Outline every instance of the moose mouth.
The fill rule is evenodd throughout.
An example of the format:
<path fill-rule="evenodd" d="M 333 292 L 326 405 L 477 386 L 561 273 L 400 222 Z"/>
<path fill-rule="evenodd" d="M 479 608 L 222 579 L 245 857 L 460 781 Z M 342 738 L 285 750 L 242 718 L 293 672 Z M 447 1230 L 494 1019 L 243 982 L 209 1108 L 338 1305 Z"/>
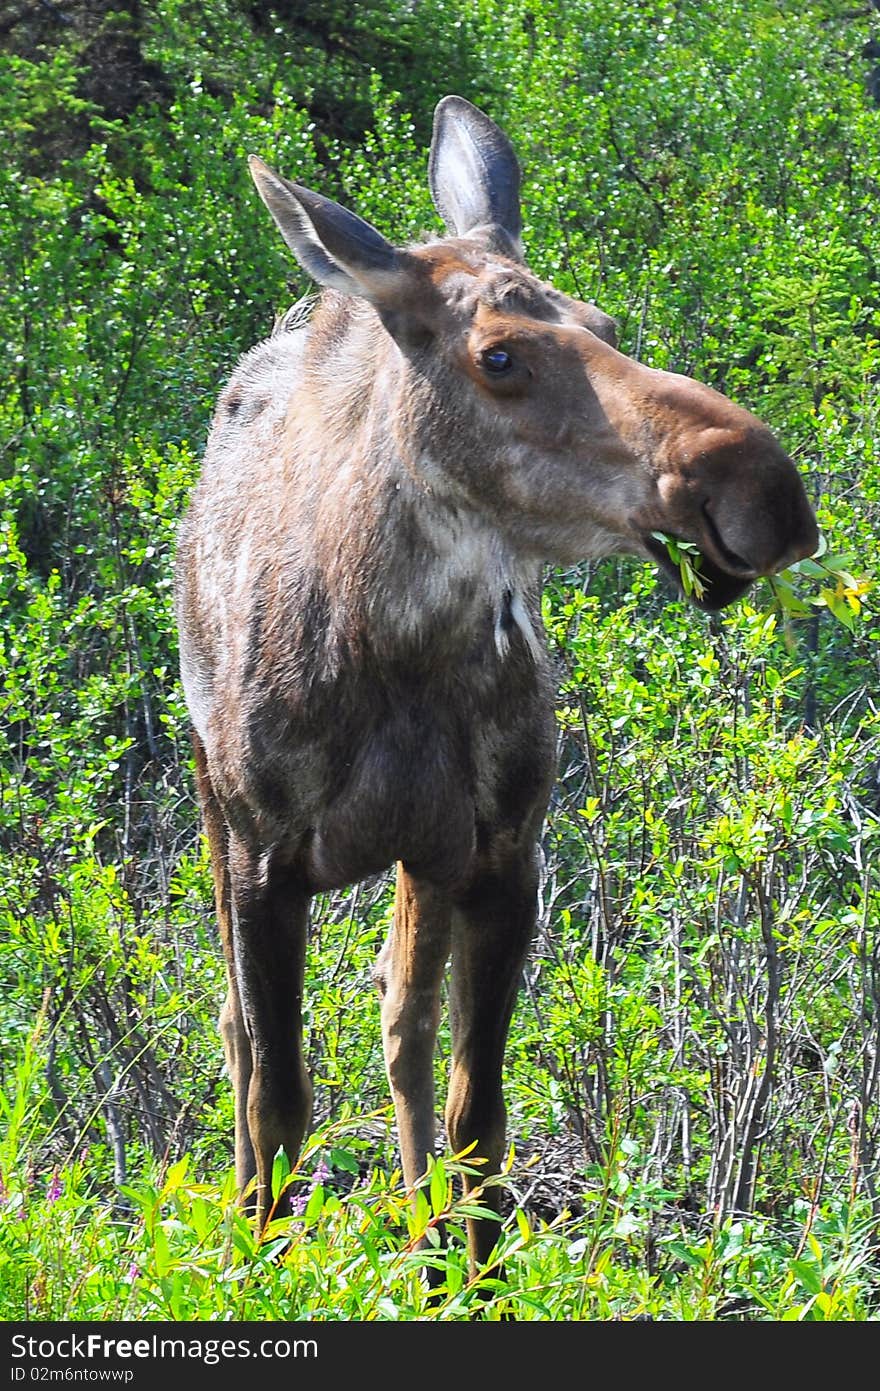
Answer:
<path fill-rule="evenodd" d="M 695 560 L 699 579 L 704 587 L 704 592 L 698 597 L 695 593 L 687 596 L 691 602 L 701 609 L 711 612 L 719 611 L 734 602 L 747 592 L 755 578 L 754 571 L 747 576 L 733 573 L 720 565 L 701 548 Z M 679 567 L 671 558 L 665 544 L 652 535 L 643 537 L 643 544 L 660 569 L 671 579 L 680 593 L 684 592 Z"/>

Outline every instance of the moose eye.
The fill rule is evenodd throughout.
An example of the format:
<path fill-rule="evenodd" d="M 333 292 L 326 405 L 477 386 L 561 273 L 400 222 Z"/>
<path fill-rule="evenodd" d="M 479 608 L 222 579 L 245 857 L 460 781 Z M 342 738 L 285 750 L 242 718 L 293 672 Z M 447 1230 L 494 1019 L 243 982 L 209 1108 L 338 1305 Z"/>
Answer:
<path fill-rule="evenodd" d="M 513 358 L 504 348 L 491 348 L 481 354 L 481 362 L 486 371 L 494 375 L 502 375 L 510 371 L 513 366 Z"/>

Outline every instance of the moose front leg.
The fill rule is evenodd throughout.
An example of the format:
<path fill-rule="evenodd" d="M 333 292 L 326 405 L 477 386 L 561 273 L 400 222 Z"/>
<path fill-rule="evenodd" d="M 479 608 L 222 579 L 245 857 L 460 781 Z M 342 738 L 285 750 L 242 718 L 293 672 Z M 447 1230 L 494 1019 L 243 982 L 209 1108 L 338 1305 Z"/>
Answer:
<path fill-rule="evenodd" d="M 440 990 L 450 945 L 451 911 L 450 897 L 426 882 L 417 879 L 398 864 L 393 926 L 374 969 L 381 1002 L 382 1037 L 387 1072 L 395 1108 L 404 1181 L 411 1188 L 426 1172 L 429 1156 L 434 1156 L 436 1141 L 433 1071 L 435 1045 L 440 1009 Z"/>
<path fill-rule="evenodd" d="M 465 1179 L 466 1188 L 479 1183 L 483 1175 L 498 1174 L 504 1157 L 506 1120 L 501 1081 L 504 1050 L 523 965 L 535 929 L 537 890 L 534 849 L 530 849 L 505 868 L 484 872 L 473 882 L 453 917 L 450 999 L 452 1034 L 452 1063 L 446 1113 L 446 1127 L 450 1145 L 456 1153 L 474 1145 L 470 1157 L 483 1159 L 479 1174 Z M 499 1236 L 499 1225 L 494 1219 L 468 1219 L 468 1255 L 472 1274 L 486 1263 Z M 488 1187 L 480 1200 L 484 1206 L 500 1211 L 500 1188 Z"/>
<path fill-rule="evenodd" d="M 228 1072 L 233 1088 L 235 1119 L 235 1165 L 237 1186 L 241 1194 L 247 1190 L 256 1173 L 256 1161 L 247 1120 L 247 1103 L 252 1071 L 251 1046 L 243 1018 L 234 965 L 234 961 L 227 960 L 228 994 L 220 1014 L 219 1025 Z M 256 1206 L 252 1193 L 247 1200 L 248 1208 Z"/>
<path fill-rule="evenodd" d="M 241 1068 L 233 1083 L 240 1088 L 246 1081 L 245 1117 L 256 1166 L 256 1215 L 262 1227 L 271 1215 L 284 1216 L 290 1211 L 289 1191 L 274 1205 L 271 1186 L 274 1157 L 282 1147 L 291 1165 L 295 1163 L 311 1119 L 312 1089 L 302 1051 L 302 1004 L 309 897 L 271 851 L 259 854 L 232 836 L 228 850 L 232 908 L 232 943 L 237 1001 L 250 1049 L 250 1069 Z M 236 1112 L 241 1112 L 242 1096 L 236 1095 Z"/>
<path fill-rule="evenodd" d="M 252 1069 L 251 1048 L 242 1014 L 233 944 L 232 912 L 229 867 L 229 831 L 211 781 L 205 747 L 194 730 L 192 734 L 197 791 L 210 851 L 218 926 L 227 969 L 228 993 L 220 1014 L 219 1025 L 228 1072 L 233 1088 L 235 1111 L 235 1169 L 239 1191 L 244 1192 L 256 1174 L 256 1163 L 247 1123 L 247 1098 Z"/>

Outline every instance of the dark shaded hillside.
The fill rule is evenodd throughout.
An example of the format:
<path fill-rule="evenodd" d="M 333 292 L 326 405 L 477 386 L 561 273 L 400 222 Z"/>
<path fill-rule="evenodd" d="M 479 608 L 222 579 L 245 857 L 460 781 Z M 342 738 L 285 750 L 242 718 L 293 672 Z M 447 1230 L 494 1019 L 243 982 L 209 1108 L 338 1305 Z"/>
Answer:
<path fill-rule="evenodd" d="M 375 3 L 306 3 L 296 0 L 269 5 L 256 0 L 210 0 L 206 3 L 170 6 L 143 0 L 29 0 L 5 0 L 0 9 L 0 49 L 12 58 L 72 73 L 71 97 L 85 104 L 75 121 L 56 113 L 36 132 L 34 156 L 55 163 L 81 154 L 90 137 L 90 115 L 98 120 L 125 121 L 139 108 L 155 102 L 160 108 L 170 103 L 180 81 L 198 76 L 205 91 L 220 99 L 230 99 L 245 83 L 258 105 L 270 105 L 277 82 L 284 81 L 287 96 L 308 112 L 323 137 L 357 142 L 373 124 L 371 80 L 376 73 L 387 86 L 411 96 L 420 140 L 430 132 L 430 102 L 418 113 L 420 93 L 471 87 L 479 69 L 458 21 L 450 23 L 444 7 Z"/>

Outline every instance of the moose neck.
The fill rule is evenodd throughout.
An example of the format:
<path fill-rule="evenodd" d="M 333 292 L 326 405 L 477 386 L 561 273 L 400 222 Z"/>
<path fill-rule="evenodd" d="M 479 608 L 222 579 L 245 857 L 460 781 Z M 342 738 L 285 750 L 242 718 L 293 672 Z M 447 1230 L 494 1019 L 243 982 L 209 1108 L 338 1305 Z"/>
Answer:
<path fill-rule="evenodd" d="M 526 606 L 527 596 L 536 592 L 540 578 L 539 562 L 519 557 L 494 521 L 470 502 L 447 468 L 440 449 L 431 449 L 432 430 L 426 424 L 441 411 L 435 389 L 398 347 L 368 305 L 326 292 L 311 328 L 302 388 L 309 401 L 307 439 L 299 440 L 299 458 L 306 448 L 316 462 L 312 488 L 315 554 L 333 617 L 351 650 L 362 646 L 384 662 L 416 664 L 424 657 L 435 671 L 444 656 L 453 666 L 485 649 L 487 661 L 504 660 L 518 631 L 535 661 L 542 651 Z M 297 419 L 303 418 L 302 397 L 297 397 Z"/>

